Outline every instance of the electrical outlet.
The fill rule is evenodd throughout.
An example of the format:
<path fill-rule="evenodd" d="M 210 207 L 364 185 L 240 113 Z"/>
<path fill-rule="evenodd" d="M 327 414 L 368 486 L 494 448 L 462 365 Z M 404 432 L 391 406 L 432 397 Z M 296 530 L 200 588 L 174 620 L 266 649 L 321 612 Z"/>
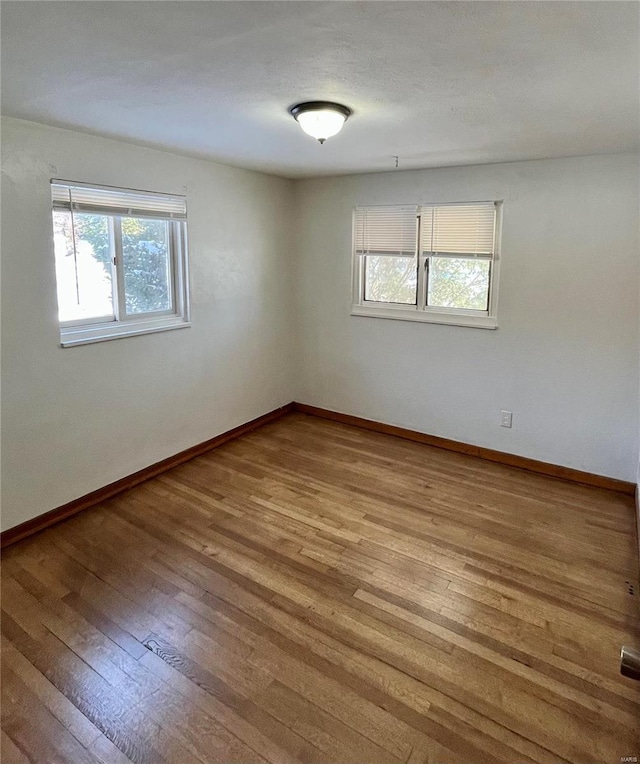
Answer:
<path fill-rule="evenodd" d="M 512 412 L 505 410 L 501 410 L 500 426 L 508 428 L 512 428 Z"/>

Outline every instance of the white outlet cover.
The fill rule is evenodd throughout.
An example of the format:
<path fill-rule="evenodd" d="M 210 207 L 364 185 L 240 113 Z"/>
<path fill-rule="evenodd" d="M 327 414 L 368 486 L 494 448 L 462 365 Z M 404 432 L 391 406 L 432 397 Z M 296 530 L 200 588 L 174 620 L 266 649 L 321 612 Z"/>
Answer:
<path fill-rule="evenodd" d="M 501 419 L 500 423 L 502 427 L 511 428 L 512 426 L 512 412 L 505 410 L 501 410 Z"/>

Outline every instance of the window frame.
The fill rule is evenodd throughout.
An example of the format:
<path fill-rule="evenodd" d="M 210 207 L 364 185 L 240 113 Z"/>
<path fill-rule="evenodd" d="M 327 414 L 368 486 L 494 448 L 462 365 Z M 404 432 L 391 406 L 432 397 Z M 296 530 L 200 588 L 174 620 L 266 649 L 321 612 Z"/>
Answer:
<path fill-rule="evenodd" d="M 122 218 L 140 218 L 135 214 L 118 214 L 112 210 L 94 209 L 91 214 L 107 217 L 109 234 L 113 315 L 62 321 L 58 320 L 61 347 L 70 347 L 125 337 L 191 327 L 186 208 L 185 199 L 185 219 L 172 219 L 159 215 L 155 218 L 152 210 L 143 216 L 148 219 L 162 221 L 167 227 L 167 240 L 169 264 L 171 310 L 151 311 L 140 313 L 128 313 L 126 309 L 125 273 L 122 250 Z M 111 190 L 124 194 L 144 194 L 149 196 L 166 197 L 164 193 L 62 180 L 52 179 L 50 184 L 99 190 Z M 52 201 L 52 217 L 57 210 Z"/>
<path fill-rule="evenodd" d="M 352 218 L 352 258 L 351 315 L 431 323 L 487 329 L 498 329 L 497 317 L 501 248 L 502 220 L 504 200 L 480 200 L 476 201 L 435 202 L 410 205 L 362 205 L 354 208 Z M 427 305 L 428 282 L 427 263 L 433 258 L 447 256 L 435 255 L 424 255 L 422 251 L 420 226 L 416 225 L 416 263 L 417 279 L 415 304 L 377 302 L 364 299 L 366 282 L 365 271 L 367 254 L 357 253 L 356 230 L 356 215 L 361 210 L 387 207 L 416 206 L 417 216 L 424 207 L 434 207 L 457 206 L 494 203 L 496 209 L 493 255 L 489 257 L 478 258 L 490 262 L 488 306 L 486 311 Z M 457 258 L 456 259 L 476 259 L 475 257 Z"/>

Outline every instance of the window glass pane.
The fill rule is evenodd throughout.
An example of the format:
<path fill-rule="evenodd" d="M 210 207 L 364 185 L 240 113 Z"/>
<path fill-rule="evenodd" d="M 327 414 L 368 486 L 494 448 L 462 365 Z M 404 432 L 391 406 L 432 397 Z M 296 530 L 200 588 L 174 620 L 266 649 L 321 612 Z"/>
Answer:
<path fill-rule="evenodd" d="M 365 260 L 365 301 L 371 301 L 410 304 L 415 305 L 417 292 L 416 261 L 414 257 L 399 257 L 366 255 Z"/>
<path fill-rule="evenodd" d="M 73 321 L 103 317 L 110 320 L 114 319 L 112 296 L 112 277 L 108 217 L 101 215 L 77 214 L 72 217 L 71 213 L 66 211 L 55 211 L 53 215 L 54 233 L 54 246 L 59 314 L 59 321 Z M 72 218 L 75 224 L 75 248 L 72 226 Z"/>
<path fill-rule="evenodd" d="M 445 307 L 459 309 L 488 310 L 488 304 L 490 269 L 490 261 L 480 259 L 431 257 L 430 261 L 428 295 L 427 304 L 434 307 Z"/>
<path fill-rule="evenodd" d="M 121 221 L 122 227 L 122 251 L 124 274 L 126 313 L 131 314 L 172 310 L 171 287 L 171 263 L 169 241 L 169 225 L 167 221 L 139 218 L 123 217 Z"/>

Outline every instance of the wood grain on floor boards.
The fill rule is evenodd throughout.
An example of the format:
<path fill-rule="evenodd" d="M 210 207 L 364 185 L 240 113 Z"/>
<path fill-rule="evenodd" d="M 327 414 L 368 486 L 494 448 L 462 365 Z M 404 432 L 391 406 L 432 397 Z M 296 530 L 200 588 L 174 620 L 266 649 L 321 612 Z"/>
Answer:
<path fill-rule="evenodd" d="M 640 645 L 638 575 L 633 498 L 620 494 L 582 486 L 301 414 L 292 414 L 10 547 L 3 554 L 2 611 L 2 761 L 6 763 L 203 764 L 235 762 L 325 762 L 437 764 L 605 763 L 640 754 L 640 686 L 618 675 L 621 644 Z"/>

